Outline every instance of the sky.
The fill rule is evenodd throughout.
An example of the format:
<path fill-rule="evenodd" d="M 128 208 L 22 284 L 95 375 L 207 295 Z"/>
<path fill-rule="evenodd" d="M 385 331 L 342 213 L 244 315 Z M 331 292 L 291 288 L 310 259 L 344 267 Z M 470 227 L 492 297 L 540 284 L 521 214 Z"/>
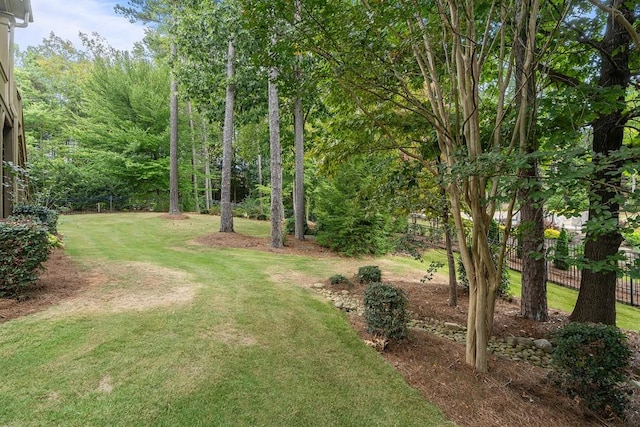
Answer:
<path fill-rule="evenodd" d="M 144 36 L 144 29 L 141 25 L 130 23 L 127 18 L 115 14 L 114 9 L 115 4 L 127 5 L 127 0 L 31 0 L 34 22 L 29 24 L 28 28 L 15 28 L 15 42 L 23 51 L 29 46 L 39 45 L 52 31 L 59 37 L 72 42 L 76 47 L 81 48 L 81 43 L 78 34 L 82 32 L 90 35 L 94 32 L 98 32 L 113 48 L 120 50 L 131 50 L 135 42 L 141 40 Z"/>

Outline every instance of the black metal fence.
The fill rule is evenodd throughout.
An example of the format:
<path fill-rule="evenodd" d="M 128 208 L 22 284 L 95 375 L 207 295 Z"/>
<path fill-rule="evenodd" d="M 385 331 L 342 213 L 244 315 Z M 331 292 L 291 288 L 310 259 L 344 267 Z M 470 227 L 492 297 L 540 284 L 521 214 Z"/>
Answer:
<path fill-rule="evenodd" d="M 618 302 L 634 306 L 640 306 L 640 254 L 632 250 L 623 250 L 624 259 L 619 261 L 620 271 L 617 282 L 616 298 Z M 580 286 L 581 276 L 581 270 L 575 265 L 568 265 L 567 269 L 558 268 L 553 261 L 553 255 L 555 248 L 555 240 L 547 239 L 545 243 L 545 254 L 547 278 L 549 282 L 573 289 L 578 290 Z M 430 244 L 444 249 L 444 228 L 436 221 L 425 224 L 413 223 L 409 225 L 409 232 L 424 237 Z M 519 251 L 516 239 L 510 238 L 507 242 L 507 253 L 506 259 L 510 268 L 517 271 L 522 271 L 522 258 L 523 254 Z M 583 245 L 579 243 L 569 243 L 569 254 L 568 259 L 579 259 L 583 252 Z M 457 245 L 454 245 L 454 250 L 457 250 Z"/>

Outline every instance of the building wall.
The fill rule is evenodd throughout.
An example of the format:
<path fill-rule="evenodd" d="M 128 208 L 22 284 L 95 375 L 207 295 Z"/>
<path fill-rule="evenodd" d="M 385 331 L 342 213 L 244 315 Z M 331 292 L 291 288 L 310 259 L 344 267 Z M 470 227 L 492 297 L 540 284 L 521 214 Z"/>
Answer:
<path fill-rule="evenodd" d="M 2 186 L 0 186 L 0 217 L 4 218 L 11 215 L 14 203 L 25 201 L 27 196 L 25 183 L 16 177 L 15 170 L 11 165 L 17 166 L 21 168 L 25 168 L 27 157 L 23 123 L 22 104 L 20 95 L 17 90 L 13 74 L 13 52 L 9 30 L 9 22 L 7 18 L 0 17 L 0 126 L 1 130 L 0 134 L 2 149 Z"/>

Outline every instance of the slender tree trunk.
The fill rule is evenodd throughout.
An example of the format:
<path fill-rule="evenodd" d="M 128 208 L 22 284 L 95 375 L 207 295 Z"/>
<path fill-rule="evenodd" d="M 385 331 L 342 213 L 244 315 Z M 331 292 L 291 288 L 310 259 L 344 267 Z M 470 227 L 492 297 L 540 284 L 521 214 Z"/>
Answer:
<path fill-rule="evenodd" d="M 452 234 L 452 230 L 449 205 L 445 188 L 443 186 L 441 193 L 444 202 L 443 206 L 442 217 L 444 223 L 445 237 L 445 245 L 447 256 L 447 260 L 449 279 L 449 306 L 453 307 L 457 306 L 457 285 L 455 261 L 453 249 L 453 244 L 451 236 Z"/>
<path fill-rule="evenodd" d="M 212 206 L 212 185 L 211 178 L 210 161 L 210 157 L 208 143 L 208 129 L 205 117 L 202 118 L 203 142 L 203 150 L 202 150 L 204 159 L 205 185 L 205 205 L 207 210 L 210 210 Z"/>
<path fill-rule="evenodd" d="M 169 215 L 180 215 L 179 200 L 178 169 L 178 84 L 174 74 L 172 71 L 171 76 L 170 121 L 170 186 Z M 177 53 L 177 49 L 175 43 L 171 43 L 171 55 L 175 58 Z"/>
<path fill-rule="evenodd" d="M 197 163 L 197 154 L 195 140 L 195 128 L 193 118 L 193 111 L 191 101 L 187 101 L 187 106 L 189 118 L 189 124 L 191 136 L 191 145 L 192 157 L 191 161 L 192 165 L 192 180 L 194 196 L 194 200 L 195 208 L 196 212 L 200 212 L 200 208 L 198 186 Z"/>
<path fill-rule="evenodd" d="M 231 201 L 231 188 L 232 150 L 233 130 L 234 122 L 233 118 L 236 86 L 235 85 L 235 58 L 236 52 L 234 40 L 230 39 L 228 43 L 227 72 L 227 85 L 225 107 L 225 114 L 223 132 L 223 157 L 222 168 L 221 191 L 221 217 L 220 232 L 233 232 L 233 215 Z"/>
<path fill-rule="evenodd" d="M 295 162 L 294 206 L 295 220 L 295 238 L 298 240 L 304 240 L 305 226 L 306 222 L 305 217 L 304 177 L 304 117 L 302 109 L 302 99 L 297 97 L 294 104 Z"/>
<path fill-rule="evenodd" d="M 538 256 L 544 252 L 544 219 L 542 201 L 534 197 L 541 187 L 537 160 L 530 155 L 538 151 L 538 143 L 535 128 L 537 113 L 536 97 L 537 93 L 535 76 L 536 60 L 534 56 L 537 23 L 536 18 L 539 5 L 537 0 L 516 0 L 518 35 L 515 47 L 516 83 L 516 106 L 518 113 L 517 131 L 520 141 L 520 153 L 529 156 L 529 164 L 518 173 L 525 185 L 521 186 L 518 195 L 521 206 L 520 211 L 521 215 L 520 234 L 522 239 L 523 264 L 522 269 L 521 314 L 524 318 L 542 322 L 548 320 L 546 285 L 546 262 L 544 256 Z"/>
<path fill-rule="evenodd" d="M 294 102 L 293 112 L 294 120 L 295 156 L 295 174 L 294 197 L 295 231 L 295 238 L 299 240 L 304 240 L 306 220 L 305 210 L 304 169 L 304 118 L 302 100 L 302 72 L 300 64 L 300 55 L 297 55 L 297 62 L 295 68 L 296 79 L 298 86 L 298 93 Z M 301 19 L 301 5 L 299 0 L 295 0 L 295 15 L 294 20 L 297 24 Z"/>
<path fill-rule="evenodd" d="M 258 183 L 261 187 L 263 185 L 262 172 L 262 156 L 259 154 L 257 158 L 257 169 L 258 179 Z"/>
<path fill-rule="evenodd" d="M 622 175 L 619 161 L 612 161 L 608 156 L 622 147 L 624 129 L 627 119 L 622 108 L 601 115 L 592 123 L 594 156 L 592 162 L 596 169 L 590 190 L 590 200 L 589 221 L 599 225 L 587 229 L 584 255 L 588 263 L 604 262 L 609 267 L 602 269 L 585 269 L 582 273 L 578 300 L 569 320 L 579 322 L 591 322 L 615 325 L 616 321 L 615 298 L 617 277 L 616 272 L 617 262 L 612 259 L 617 253 L 623 239 L 618 229 L 619 207 L 617 190 L 621 185 Z M 600 57 L 601 65 L 598 86 L 602 88 L 620 87 L 626 92 L 630 82 L 629 56 L 631 36 L 619 22 L 609 15 L 605 34 L 600 47 Z M 620 0 L 610 0 L 609 6 L 620 11 L 629 22 L 633 22 L 633 15 L 628 1 Z M 619 105 L 625 105 L 625 96 L 623 92 L 618 99 Z"/>
<path fill-rule="evenodd" d="M 269 70 L 268 93 L 269 116 L 271 163 L 271 246 L 275 248 L 283 248 L 282 225 L 283 213 L 282 208 L 283 204 L 282 199 L 282 167 L 280 137 L 279 98 L 277 84 L 278 72 L 277 68 L 273 67 Z"/>

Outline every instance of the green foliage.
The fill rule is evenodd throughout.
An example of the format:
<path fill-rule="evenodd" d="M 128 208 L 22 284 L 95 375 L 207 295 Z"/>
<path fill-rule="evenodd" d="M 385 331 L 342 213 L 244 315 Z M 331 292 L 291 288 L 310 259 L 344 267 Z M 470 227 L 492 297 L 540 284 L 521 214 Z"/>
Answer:
<path fill-rule="evenodd" d="M 441 262 L 433 261 L 431 261 L 427 269 L 427 274 L 421 279 L 421 283 L 424 283 L 433 279 L 434 275 L 440 268 L 444 267 L 445 264 Z"/>
<path fill-rule="evenodd" d="M 295 217 L 290 217 L 286 219 L 285 224 L 285 232 L 288 234 L 294 234 L 295 232 Z M 304 235 L 308 235 L 312 234 L 312 232 L 310 228 L 309 229 L 308 224 L 305 220 L 304 229 Z"/>
<path fill-rule="evenodd" d="M 240 203 L 238 205 L 236 209 L 234 209 L 234 216 L 243 216 L 251 219 L 266 220 L 269 218 L 269 212 L 270 206 L 268 200 L 262 197 L 254 197 L 248 196 Z M 238 215 L 235 213 L 238 212 Z"/>
<path fill-rule="evenodd" d="M 555 334 L 555 342 L 556 348 L 552 356 L 553 369 L 550 376 L 554 383 L 572 397 L 579 396 L 590 409 L 597 411 L 613 412 L 619 415 L 623 413 L 628 398 L 622 385 L 625 381 L 631 353 L 626 344 L 626 338 L 620 330 L 611 326 L 599 324 L 570 323 Z"/>
<path fill-rule="evenodd" d="M 623 236 L 626 242 L 629 246 L 634 246 L 632 247 L 640 248 L 640 232 L 638 231 L 634 231 L 632 232 L 627 232 L 623 233 Z"/>
<path fill-rule="evenodd" d="M 50 234 L 56 234 L 57 232 L 58 215 L 57 211 L 50 209 L 44 206 L 34 205 L 18 205 L 14 207 L 12 216 L 17 217 L 26 217 L 35 218 L 44 225 Z"/>
<path fill-rule="evenodd" d="M 50 250 L 47 228 L 39 222 L 24 218 L 0 221 L 0 295 L 17 296 L 29 285 L 37 280 L 38 274 L 47 258 Z"/>
<path fill-rule="evenodd" d="M 379 283 L 371 283 L 366 288 L 364 294 L 364 300 L 365 310 L 364 314 L 368 332 L 390 339 L 397 341 L 401 341 L 407 336 L 407 312 L 406 314 L 407 300 L 404 291 L 387 284 Z"/>
<path fill-rule="evenodd" d="M 353 160 L 338 171 L 335 177 L 319 186 L 316 193 L 317 242 L 321 245 L 325 246 L 349 256 L 372 254 L 380 255 L 386 253 L 392 249 L 392 225 L 393 219 L 388 208 L 372 196 L 377 184 L 372 170 L 375 159 L 358 158 Z"/>
<path fill-rule="evenodd" d="M 369 266 L 364 266 L 359 268 L 357 274 L 358 282 L 364 284 L 369 284 L 379 282 L 381 281 L 381 269 L 377 266 L 371 265 Z"/>
<path fill-rule="evenodd" d="M 344 285 L 347 286 L 351 286 L 351 282 L 349 280 L 346 276 L 339 274 L 338 274 L 331 276 L 329 279 L 331 285 L 336 286 Z"/>
<path fill-rule="evenodd" d="M 49 233 L 47 233 L 47 238 L 49 246 L 49 247 L 53 249 L 58 248 L 64 248 L 64 244 L 63 240 L 58 237 L 57 235 Z"/>
<path fill-rule="evenodd" d="M 569 270 L 569 264 L 568 260 L 569 256 L 569 248 L 568 244 L 569 240 L 567 231 L 563 228 L 560 232 L 557 240 L 555 249 L 554 254 L 554 258 L 553 262 L 556 267 L 562 270 Z"/>
<path fill-rule="evenodd" d="M 549 228 L 544 230 L 544 238 L 547 239 L 558 239 L 560 235 L 560 231 L 557 230 L 552 228 Z"/>
<path fill-rule="evenodd" d="M 407 233 L 402 235 L 395 240 L 394 253 L 399 254 L 405 254 L 411 256 L 417 260 L 421 260 L 424 250 L 428 248 L 428 246 L 426 242 L 418 237 L 413 233 Z"/>

